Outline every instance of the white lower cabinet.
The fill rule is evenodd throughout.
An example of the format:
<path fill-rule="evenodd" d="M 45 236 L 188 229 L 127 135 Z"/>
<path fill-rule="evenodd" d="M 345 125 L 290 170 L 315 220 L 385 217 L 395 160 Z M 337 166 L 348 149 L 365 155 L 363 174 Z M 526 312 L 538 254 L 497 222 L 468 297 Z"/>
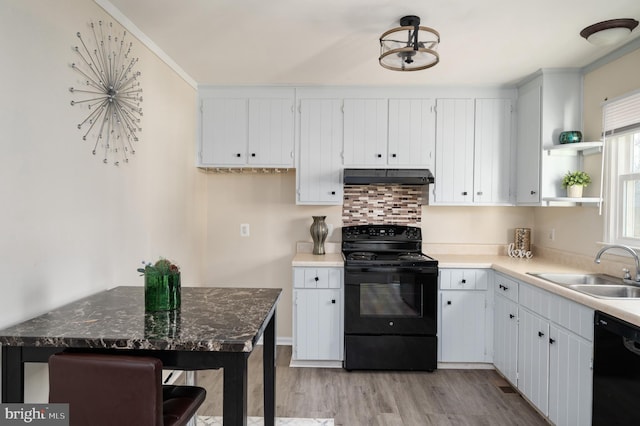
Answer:
<path fill-rule="evenodd" d="M 592 372 L 593 343 L 552 324 L 550 328 L 549 363 L 549 419 L 558 426 L 570 425 L 574 426 L 591 425 L 592 388 L 593 387 Z"/>
<path fill-rule="evenodd" d="M 585 306 L 527 284 L 496 273 L 494 283 L 495 295 L 494 365 L 530 402 L 554 424 L 560 426 L 578 426 L 591 424 L 592 394 L 593 322 L 594 310 Z"/>
<path fill-rule="evenodd" d="M 496 293 L 494 307 L 494 364 L 496 367 L 512 385 L 516 386 L 518 368 L 517 364 L 518 336 L 518 304 L 501 295 Z"/>
<path fill-rule="evenodd" d="M 549 348 L 549 322 L 526 309 L 520 308 L 519 316 L 518 365 L 518 380 L 517 387 L 543 414 L 548 415 Z"/>
<path fill-rule="evenodd" d="M 295 267 L 293 271 L 294 280 L 293 301 L 293 336 L 292 365 L 308 366 L 329 365 L 322 362 L 334 362 L 335 366 L 340 366 L 343 358 L 343 291 L 342 287 L 343 268 L 317 267 Z"/>
<path fill-rule="evenodd" d="M 442 317 L 442 330 L 439 341 L 441 353 L 440 362 L 484 362 L 486 353 L 485 342 L 486 325 L 484 320 L 485 308 L 485 291 L 452 291 L 441 291 L 441 301 L 440 310 Z"/>
<path fill-rule="evenodd" d="M 493 315 L 490 309 L 488 283 L 492 271 L 485 269 L 440 269 L 440 293 L 438 345 L 439 349 L 439 362 L 462 363 L 481 363 L 492 362 L 492 347 Z"/>

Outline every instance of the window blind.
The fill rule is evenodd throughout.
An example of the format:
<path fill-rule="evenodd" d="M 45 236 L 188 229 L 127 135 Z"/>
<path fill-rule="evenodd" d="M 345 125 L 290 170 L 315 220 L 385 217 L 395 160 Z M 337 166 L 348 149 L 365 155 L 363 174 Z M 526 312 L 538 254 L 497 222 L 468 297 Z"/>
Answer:
<path fill-rule="evenodd" d="M 603 107 L 603 130 L 605 135 L 609 136 L 626 132 L 640 128 L 640 91 L 636 91 L 632 93 L 606 102 Z"/>

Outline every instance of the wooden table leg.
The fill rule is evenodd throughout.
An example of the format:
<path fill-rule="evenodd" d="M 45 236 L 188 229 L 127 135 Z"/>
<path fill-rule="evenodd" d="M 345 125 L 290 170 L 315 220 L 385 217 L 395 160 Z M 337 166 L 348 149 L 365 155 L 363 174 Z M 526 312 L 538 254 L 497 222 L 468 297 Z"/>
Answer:
<path fill-rule="evenodd" d="M 276 315 L 275 310 L 263 334 L 263 372 L 264 394 L 264 426 L 274 426 L 275 420 L 275 408 L 276 404 L 275 400 L 276 392 L 276 337 L 275 332 Z"/>

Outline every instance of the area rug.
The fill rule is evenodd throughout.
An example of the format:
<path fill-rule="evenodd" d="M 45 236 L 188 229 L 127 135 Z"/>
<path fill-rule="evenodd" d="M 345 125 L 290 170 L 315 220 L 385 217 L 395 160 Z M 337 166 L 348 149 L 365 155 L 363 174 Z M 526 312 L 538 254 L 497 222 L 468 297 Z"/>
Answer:
<path fill-rule="evenodd" d="M 334 426 L 334 419 L 293 418 L 285 418 L 277 417 L 275 420 L 275 426 Z M 197 426 L 222 426 L 222 418 L 219 416 L 198 416 L 197 421 Z M 264 419 L 261 417 L 248 417 L 247 426 L 264 426 Z"/>

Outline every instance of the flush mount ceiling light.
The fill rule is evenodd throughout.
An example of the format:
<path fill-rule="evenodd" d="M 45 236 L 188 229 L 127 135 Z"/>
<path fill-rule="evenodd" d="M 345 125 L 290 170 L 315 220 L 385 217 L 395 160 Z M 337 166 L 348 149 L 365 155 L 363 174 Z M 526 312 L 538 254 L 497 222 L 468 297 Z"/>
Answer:
<path fill-rule="evenodd" d="M 380 54 L 379 61 L 382 66 L 390 70 L 403 71 L 413 71 L 426 69 L 435 66 L 439 61 L 439 55 L 436 51 L 438 45 L 440 41 L 440 36 L 438 32 L 433 29 L 428 27 L 420 26 L 420 18 L 416 16 L 410 15 L 400 19 L 400 27 L 394 28 L 383 33 L 380 38 Z"/>
<path fill-rule="evenodd" d="M 612 19 L 591 25 L 583 29 L 580 33 L 580 35 L 596 46 L 603 46 L 615 44 L 621 41 L 629 35 L 638 25 L 638 21 L 634 19 Z"/>

